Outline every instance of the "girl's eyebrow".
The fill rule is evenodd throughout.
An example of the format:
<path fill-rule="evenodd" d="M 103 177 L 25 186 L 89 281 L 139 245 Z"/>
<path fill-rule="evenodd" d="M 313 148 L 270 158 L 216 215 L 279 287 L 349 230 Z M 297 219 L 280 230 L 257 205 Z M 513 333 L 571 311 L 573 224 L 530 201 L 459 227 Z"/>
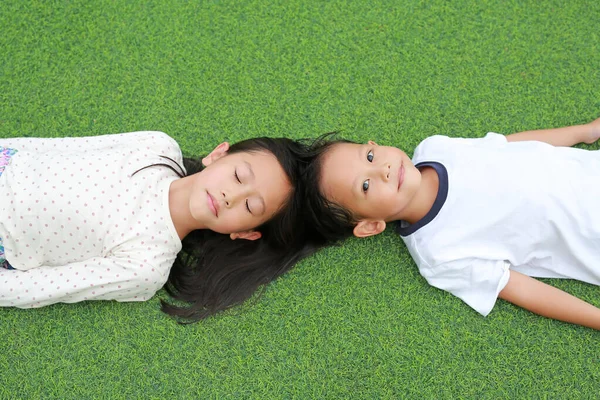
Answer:
<path fill-rule="evenodd" d="M 256 208 L 260 209 L 258 211 L 255 207 L 253 210 L 253 214 L 256 215 L 263 215 L 266 211 L 266 205 L 263 196 L 259 194 L 258 197 L 259 202 L 260 200 L 261 206 Z M 254 180 L 255 179 L 255 175 L 253 171 L 252 166 L 248 161 L 244 160 L 243 162 L 247 168 L 249 173 L 248 175 L 249 175 L 250 180 Z"/>
<path fill-rule="evenodd" d="M 247 161 L 243 161 L 243 162 L 246 166 L 249 172 L 249 177 L 252 179 L 256 178 L 252 168 L 251 164 Z"/>
<path fill-rule="evenodd" d="M 257 213 L 257 215 L 263 215 L 266 211 L 266 205 L 262 196 L 259 196 L 258 198 L 261 203 L 262 206 L 258 208 L 260 208 L 260 209 Z"/>

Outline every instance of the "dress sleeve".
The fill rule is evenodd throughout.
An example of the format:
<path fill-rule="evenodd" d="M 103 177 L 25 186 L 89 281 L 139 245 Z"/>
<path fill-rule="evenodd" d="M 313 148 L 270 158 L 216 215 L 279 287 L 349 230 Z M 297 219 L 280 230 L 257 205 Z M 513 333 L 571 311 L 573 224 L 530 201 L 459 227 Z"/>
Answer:
<path fill-rule="evenodd" d="M 168 278 L 151 265 L 128 258 L 95 257 L 81 262 L 76 262 L 61 266 L 43 266 L 25 271 L 0 268 L 0 307 L 34 308 L 61 302 L 66 303 L 72 303 L 89 300 L 143 301 L 149 299 L 163 286 Z"/>
<path fill-rule="evenodd" d="M 458 297 L 483 316 L 487 316 L 493 308 L 500 292 L 507 285 L 510 274 L 508 262 L 503 260 L 489 260 L 470 258 L 445 263 L 429 268 L 419 270 L 430 285 L 449 292 Z"/>
<path fill-rule="evenodd" d="M 179 147 L 176 142 L 165 133 L 156 131 L 141 131 L 135 132 L 83 137 L 49 138 L 10 138 L 0 139 L 0 147 L 16 149 L 35 153 L 53 151 L 63 151 L 83 152 L 93 150 L 97 150 L 124 147 L 134 147 L 137 149 L 146 148 L 156 153 L 168 156 L 172 158 L 179 158 L 181 153 Z"/>

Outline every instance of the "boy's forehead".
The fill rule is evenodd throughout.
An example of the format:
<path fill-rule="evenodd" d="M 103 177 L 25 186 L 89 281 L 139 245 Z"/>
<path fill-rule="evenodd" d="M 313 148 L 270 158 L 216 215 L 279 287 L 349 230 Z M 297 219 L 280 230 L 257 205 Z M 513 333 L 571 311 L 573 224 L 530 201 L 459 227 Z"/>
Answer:
<path fill-rule="evenodd" d="M 360 150 L 363 145 L 355 143 L 338 143 L 332 146 L 332 147 L 325 155 L 324 162 L 331 161 L 336 163 L 340 162 L 340 158 L 343 163 L 355 162 L 359 160 L 359 154 Z"/>
<path fill-rule="evenodd" d="M 336 198 L 349 189 L 357 172 L 356 170 L 360 165 L 360 153 L 363 145 L 352 143 L 338 143 L 333 146 L 323 159 L 323 168 L 321 182 L 322 187 L 328 198 Z"/>

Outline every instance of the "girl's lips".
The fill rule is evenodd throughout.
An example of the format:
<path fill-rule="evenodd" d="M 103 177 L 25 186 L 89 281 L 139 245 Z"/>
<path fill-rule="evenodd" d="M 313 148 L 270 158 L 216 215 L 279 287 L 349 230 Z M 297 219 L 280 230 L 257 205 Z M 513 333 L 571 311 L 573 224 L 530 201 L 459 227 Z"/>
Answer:
<path fill-rule="evenodd" d="M 207 191 L 207 199 L 208 205 L 211 210 L 211 212 L 216 216 L 214 217 L 218 217 L 218 205 L 213 196 Z"/>
<path fill-rule="evenodd" d="M 399 190 L 404 180 L 404 169 L 403 164 L 401 164 L 399 169 L 398 176 L 398 190 Z"/>

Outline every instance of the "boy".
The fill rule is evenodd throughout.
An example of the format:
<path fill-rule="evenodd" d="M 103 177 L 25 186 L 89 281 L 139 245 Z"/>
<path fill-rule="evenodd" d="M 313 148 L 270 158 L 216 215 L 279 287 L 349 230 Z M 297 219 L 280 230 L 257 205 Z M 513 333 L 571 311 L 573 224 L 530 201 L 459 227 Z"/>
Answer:
<path fill-rule="evenodd" d="M 464 139 L 434 136 L 423 141 L 416 149 L 412 160 L 398 148 L 377 145 L 373 142 L 363 145 L 342 141 L 315 143 L 314 150 L 318 155 L 308 170 L 308 182 L 318 182 L 317 193 L 308 195 L 317 229 L 333 242 L 348 236 L 365 237 L 381 233 L 389 222 L 398 221 L 397 231 L 403 238 L 421 273 L 431 285 L 453 293 L 484 316 L 490 312 L 498 297 L 546 317 L 600 329 L 600 309 L 531 277 L 568 278 L 600 285 L 600 210 L 596 202 L 600 197 L 600 152 L 569 148 L 576 143 L 594 143 L 600 136 L 600 118 L 588 124 L 561 128 L 522 132 L 506 136 L 492 133 L 481 139 Z"/>

